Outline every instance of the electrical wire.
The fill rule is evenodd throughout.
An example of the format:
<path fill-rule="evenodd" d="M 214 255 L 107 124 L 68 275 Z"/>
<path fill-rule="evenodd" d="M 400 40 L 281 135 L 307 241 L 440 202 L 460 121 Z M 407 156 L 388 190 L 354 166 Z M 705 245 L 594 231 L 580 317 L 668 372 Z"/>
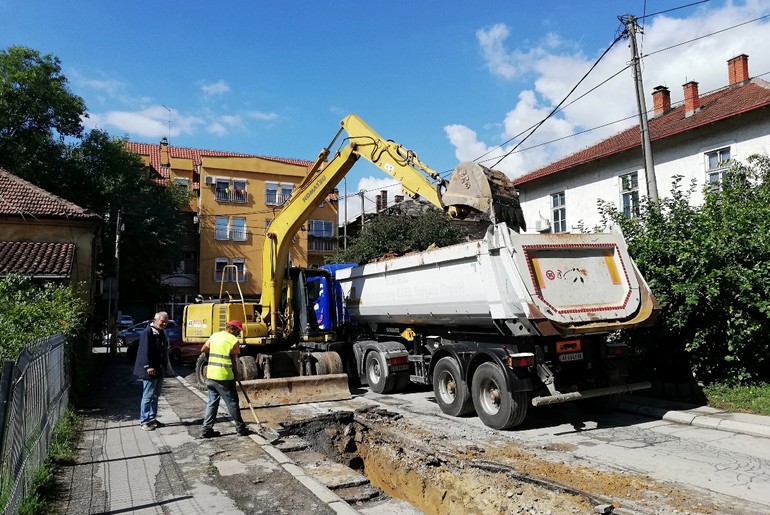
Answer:
<path fill-rule="evenodd" d="M 639 20 L 667 13 L 701 4 L 709 2 L 711 0 L 703 0 L 673 8 L 662 11 L 656 12 L 657 13 L 646 14 L 639 18 Z M 645 11 L 646 9 L 646 0 L 645 2 Z"/>

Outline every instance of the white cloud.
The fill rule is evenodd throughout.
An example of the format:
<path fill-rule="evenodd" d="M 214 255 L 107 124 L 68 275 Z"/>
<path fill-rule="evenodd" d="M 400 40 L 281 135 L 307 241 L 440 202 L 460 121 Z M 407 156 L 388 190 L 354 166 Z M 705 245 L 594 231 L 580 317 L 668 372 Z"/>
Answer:
<path fill-rule="evenodd" d="M 770 46 L 770 22 L 763 20 L 677 46 L 685 41 L 719 31 L 766 14 L 766 4 L 759 0 L 750 0 L 740 6 L 730 3 L 719 9 L 700 9 L 688 18 L 676 19 L 673 13 L 650 18 L 639 41 L 643 55 L 643 78 L 647 108 L 652 109 L 652 89 L 659 84 L 669 87 L 673 103 L 683 99 L 681 85 L 691 80 L 699 82 L 700 93 L 704 94 L 727 85 L 727 60 L 742 53 L 750 55 L 749 70 L 752 77 L 770 71 L 770 54 L 764 50 Z M 502 143 L 506 153 L 528 133 L 527 129 L 547 116 L 597 60 L 602 50 L 588 57 L 573 43 L 563 40 L 559 34 L 550 33 L 536 47 L 508 48 L 510 31 L 506 25 L 498 24 L 476 32 L 477 42 L 490 74 L 494 77 L 520 83 L 524 74 L 534 74 L 532 86 L 519 92 L 517 101 L 499 121 L 488 122 L 484 125 L 502 126 L 498 141 L 480 141 L 475 130 L 458 124 L 447 125 L 444 130 L 459 160 L 474 160 Z M 548 120 L 513 154 L 496 167 L 513 177 L 519 176 L 594 143 L 636 123 L 637 109 L 630 68 L 593 91 L 588 91 L 626 67 L 631 57 L 626 41 L 622 41 L 615 45 L 565 104 L 564 110 Z M 606 124 L 610 125 L 575 136 L 568 136 Z M 481 162 L 489 166 L 496 162 L 485 159 Z M 586 97 L 568 105 L 586 92 Z"/>
<path fill-rule="evenodd" d="M 388 205 L 392 205 L 396 195 L 403 195 L 401 185 L 395 179 L 389 178 L 378 178 L 371 176 L 360 178 L 357 186 L 353 187 L 353 183 L 348 183 L 347 202 L 345 199 L 344 182 L 340 183 L 340 224 L 344 220 L 347 213 L 347 220 L 352 220 L 360 215 L 362 207 L 362 199 L 359 192 L 363 191 L 363 202 L 365 211 L 368 213 L 374 212 L 376 208 L 376 196 L 380 194 L 382 190 L 386 190 L 388 198 Z"/>
<path fill-rule="evenodd" d="M 203 119 L 193 116 L 185 116 L 173 109 L 168 109 L 161 105 L 154 105 L 138 111 L 110 111 L 102 113 L 89 113 L 89 118 L 84 120 L 88 129 L 97 128 L 105 130 L 113 128 L 133 136 L 152 137 L 157 138 L 168 135 L 175 136 L 182 134 L 192 134 L 204 123 Z"/>
<path fill-rule="evenodd" d="M 266 121 L 272 121 L 277 119 L 278 117 L 277 113 L 272 112 L 268 113 L 257 111 L 249 111 L 244 114 L 248 117 L 255 120 Z"/>
<path fill-rule="evenodd" d="M 219 95 L 221 95 L 230 91 L 229 85 L 223 80 L 216 81 L 218 82 L 210 83 L 203 80 L 200 84 L 200 89 L 203 94 L 208 97 Z"/>

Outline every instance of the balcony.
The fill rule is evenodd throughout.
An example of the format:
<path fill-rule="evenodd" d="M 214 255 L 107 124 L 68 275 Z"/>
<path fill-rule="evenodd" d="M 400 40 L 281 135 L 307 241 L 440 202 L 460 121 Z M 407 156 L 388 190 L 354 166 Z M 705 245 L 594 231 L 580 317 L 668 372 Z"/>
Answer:
<path fill-rule="evenodd" d="M 267 191 L 265 195 L 265 205 L 282 205 L 290 199 L 292 193 L 284 194 L 280 194 L 276 191 Z"/>
<path fill-rule="evenodd" d="M 248 277 L 248 272 L 240 271 L 237 272 L 237 279 L 236 276 L 236 272 L 231 270 L 226 270 L 224 273 L 224 282 L 229 283 L 239 282 L 240 283 L 246 282 Z M 215 271 L 214 276 L 214 281 L 218 283 L 222 282 L 223 271 Z"/>
<path fill-rule="evenodd" d="M 245 203 L 248 201 L 248 192 L 246 191 L 231 189 L 219 189 L 215 190 L 215 197 L 218 202 Z"/>
<path fill-rule="evenodd" d="M 308 252 L 333 253 L 337 251 L 337 242 L 335 238 L 314 237 L 312 235 L 308 237 Z"/>
<path fill-rule="evenodd" d="M 229 240 L 242 242 L 247 241 L 248 235 L 248 230 L 241 228 L 236 228 L 230 229 L 222 227 L 215 229 L 214 239 L 218 241 L 227 241 Z"/>

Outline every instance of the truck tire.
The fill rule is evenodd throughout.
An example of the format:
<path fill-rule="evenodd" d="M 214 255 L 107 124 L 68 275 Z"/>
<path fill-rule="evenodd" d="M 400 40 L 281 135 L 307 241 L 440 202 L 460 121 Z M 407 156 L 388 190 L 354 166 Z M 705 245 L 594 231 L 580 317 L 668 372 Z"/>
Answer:
<path fill-rule="evenodd" d="M 496 429 L 509 429 L 520 425 L 525 419 L 528 408 L 526 392 L 509 392 L 504 374 L 499 365 L 492 362 L 486 362 L 478 367 L 473 376 L 471 390 L 474 407 L 480 419 L 486 426 Z"/>
<path fill-rule="evenodd" d="M 443 413 L 456 417 L 465 416 L 473 413 L 474 408 L 472 399 L 466 382 L 462 380 L 462 377 L 459 365 L 454 358 L 447 356 L 442 358 L 437 362 L 433 372 L 433 388 L 436 401 Z"/>
<path fill-rule="evenodd" d="M 200 389 L 206 392 L 207 388 L 206 383 L 207 371 L 208 355 L 202 352 L 201 354 L 196 362 L 195 370 L 195 374 L 199 390 Z"/>
<path fill-rule="evenodd" d="M 379 352 L 373 351 L 366 356 L 365 367 L 366 376 L 370 389 L 376 393 L 383 394 L 393 393 L 397 377 L 394 375 L 388 375 L 387 368 L 387 364 L 383 356 Z"/>

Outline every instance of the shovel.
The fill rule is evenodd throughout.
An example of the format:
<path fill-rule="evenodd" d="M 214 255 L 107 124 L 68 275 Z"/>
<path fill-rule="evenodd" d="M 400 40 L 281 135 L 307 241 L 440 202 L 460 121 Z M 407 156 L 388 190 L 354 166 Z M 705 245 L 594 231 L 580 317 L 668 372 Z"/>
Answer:
<path fill-rule="evenodd" d="M 239 386 L 243 395 L 247 402 L 253 417 L 258 426 L 258 434 L 269 441 L 268 444 L 272 444 L 281 439 L 281 435 L 271 429 L 264 427 L 263 425 L 257 416 L 252 403 L 243 386 L 240 380 L 236 380 Z"/>

